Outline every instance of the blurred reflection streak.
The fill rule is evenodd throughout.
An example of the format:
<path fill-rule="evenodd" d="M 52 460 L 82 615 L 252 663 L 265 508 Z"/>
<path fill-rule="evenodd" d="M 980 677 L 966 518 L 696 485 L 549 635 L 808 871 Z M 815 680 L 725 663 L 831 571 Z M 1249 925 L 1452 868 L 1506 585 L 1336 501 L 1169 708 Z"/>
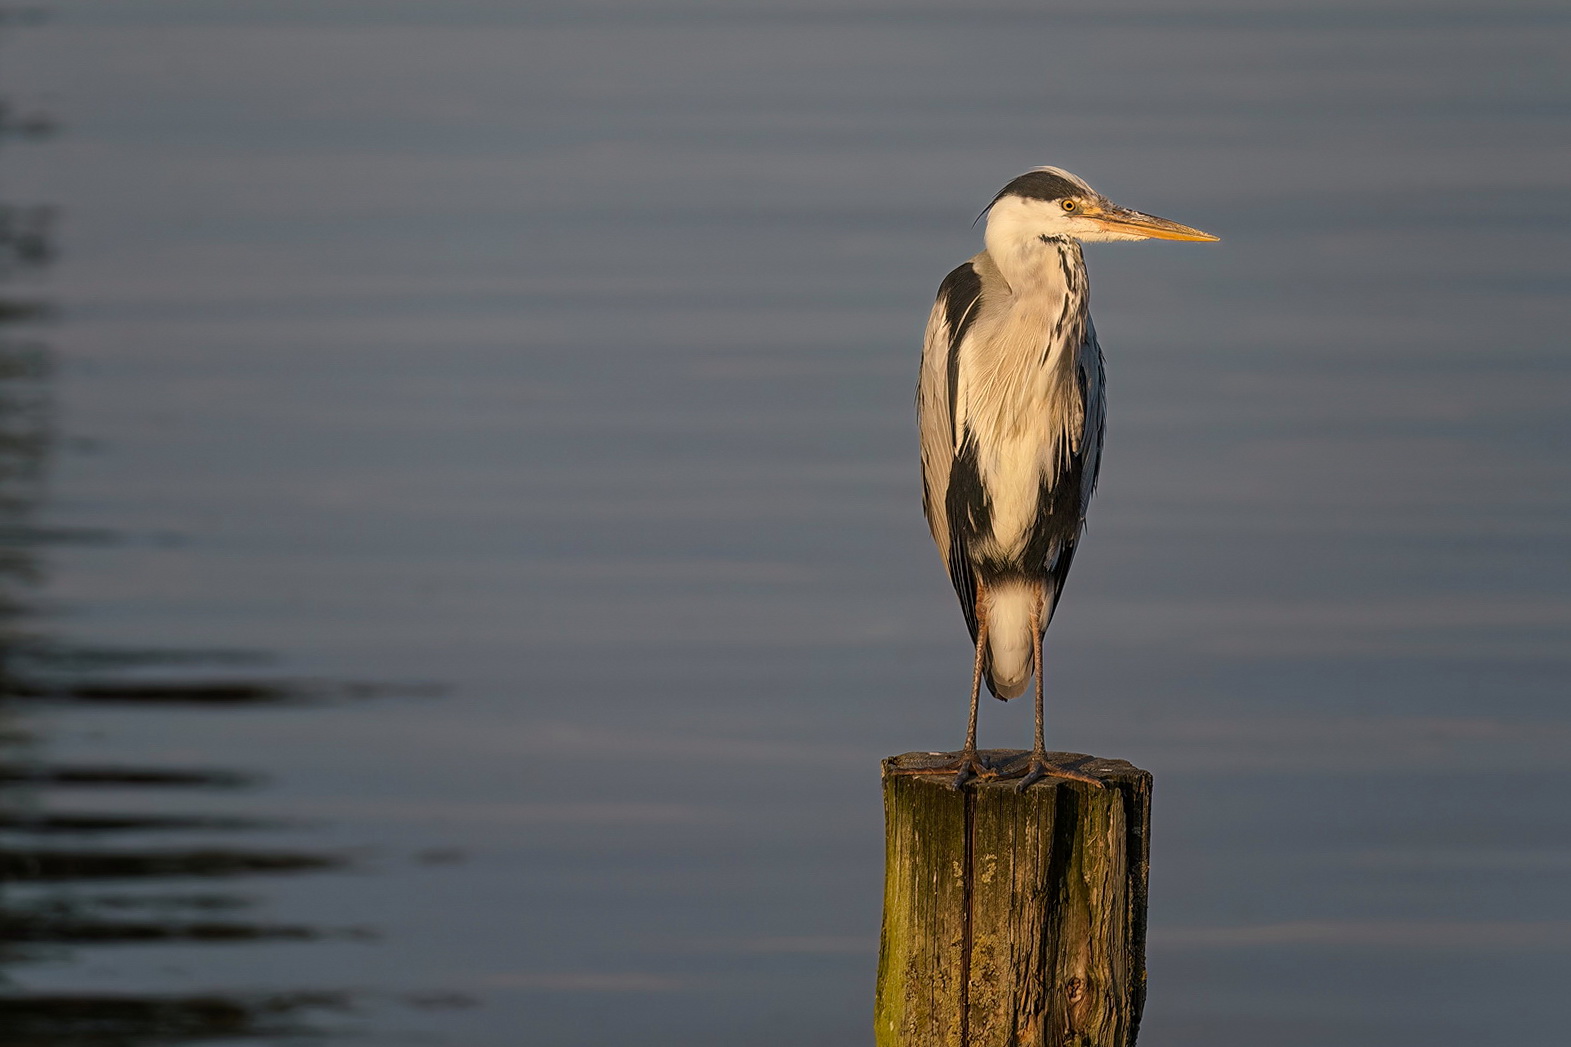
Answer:
<path fill-rule="evenodd" d="M 53 233 L 57 220 L 57 209 L 46 205 L 20 206 L 0 203 L 0 267 L 11 269 L 22 267 L 37 267 L 48 263 L 53 257 Z M 0 107 L 0 122 L 5 120 L 4 110 Z"/>
<path fill-rule="evenodd" d="M 242 786 L 253 780 L 247 776 L 221 770 L 174 770 L 96 766 L 92 767 L 8 766 L 0 764 L 0 785 L 9 783 L 58 786 L 197 787 L 220 788 Z"/>
<path fill-rule="evenodd" d="M 0 998 L 0 1047 L 26 1047 L 30 1045 L 67 1045 L 85 1047 L 128 1047 L 139 1045 L 191 1043 L 224 1039 L 307 1035 L 314 1031 L 298 1019 L 313 1012 L 347 1010 L 343 996 L 329 993 L 298 993 L 250 996 L 223 996 L 207 995 L 155 998 L 102 995 L 43 995 L 24 998 Z"/>
<path fill-rule="evenodd" d="M 277 824 L 253 819 L 217 816 L 179 816 L 103 814 L 55 814 L 41 813 L 22 816 L 0 811 L 0 830 L 23 829 L 34 835 L 53 833 L 79 835 L 126 832 L 198 830 L 229 831 L 270 827 Z"/>
<path fill-rule="evenodd" d="M 232 837 L 282 825 L 268 819 L 146 811 L 147 797 L 195 791 L 210 794 L 252 786 L 258 777 L 228 769 L 58 764 L 47 759 L 48 709 L 63 704 L 172 710 L 183 707 L 248 708 L 364 696 L 374 689 L 239 679 L 116 679 L 114 673 L 197 663 L 242 663 L 260 659 L 235 652 L 121 651 L 76 647 L 50 635 L 36 598 L 48 575 L 42 550 L 65 542 L 111 543 L 112 534 L 40 527 L 48 463 L 55 445 L 50 348 L 29 328 L 52 314 L 47 303 L 13 293 L 15 283 L 53 260 L 57 212 L 53 207 L 0 202 L 0 1047 L 172 1044 L 273 1036 L 321 1036 L 320 1016 L 347 1011 L 350 999 L 341 992 L 160 994 L 29 993 L 16 974 L 41 959 L 70 969 L 72 948 L 161 943 L 214 944 L 372 936 L 370 932 L 247 919 L 260 900 L 234 891 L 193 892 L 176 884 L 240 879 L 253 890 L 268 877 L 326 872 L 346 864 L 340 856 L 303 850 L 237 846 Z M 0 97 L 0 140 L 41 136 L 54 126 L 46 117 L 23 113 Z M 85 796 L 132 811 L 60 806 L 60 798 Z M 189 843 L 211 833 L 212 844 Z M 171 847 L 170 833 L 187 844 Z"/>
<path fill-rule="evenodd" d="M 107 919 L 83 906 L 58 900 L 24 909 L 0 912 L 0 937 L 9 943 L 141 943 L 161 941 L 228 942 L 247 940 L 309 940 L 321 937 L 317 929 L 298 925 L 271 925 L 219 920 L 128 919 Z"/>
<path fill-rule="evenodd" d="M 166 849 L 129 852 L 93 850 L 7 850 L 0 854 L 0 879 L 7 883 L 36 882 L 79 882 L 89 880 L 117 880 L 247 876 L 262 873 L 290 873 L 335 868 L 345 863 L 340 859 L 311 853 L 258 851 L 224 848 L 202 849 Z"/>
<path fill-rule="evenodd" d="M 429 695 L 437 690 L 427 685 L 393 686 L 357 683 L 335 684 L 224 679 L 212 680 L 136 680 L 132 681 L 42 679 L 11 681 L 11 697 L 83 703 L 215 706 L 243 706 L 296 704 L 310 704 L 393 695 Z M 34 651 L 31 659 L 40 664 L 62 665 L 65 660 L 106 662 L 118 652 L 84 649 L 73 651 L 57 650 L 43 654 Z M 157 651 L 119 653 L 127 660 L 162 661 Z M 176 657 L 186 661 L 196 660 L 194 652 L 176 652 Z"/>

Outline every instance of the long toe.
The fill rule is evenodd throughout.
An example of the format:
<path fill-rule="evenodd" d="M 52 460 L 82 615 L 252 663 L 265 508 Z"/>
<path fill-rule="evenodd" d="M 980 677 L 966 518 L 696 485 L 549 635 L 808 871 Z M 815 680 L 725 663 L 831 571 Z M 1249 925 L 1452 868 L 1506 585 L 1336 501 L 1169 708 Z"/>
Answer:
<path fill-rule="evenodd" d="M 966 783 L 974 778 L 993 777 L 997 775 L 976 752 L 963 754 L 957 763 L 957 772 L 950 783 L 950 788 L 957 791 L 963 788 Z"/>
<path fill-rule="evenodd" d="M 1017 792 L 1023 792 L 1037 782 L 1047 778 L 1054 778 L 1081 782 L 1099 788 L 1106 787 L 1101 780 L 1071 768 L 1049 762 L 1044 758 L 1033 756 L 1024 775 L 1016 785 Z"/>
<path fill-rule="evenodd" d="M 1046 772 L 1042 766 L 1033 764 L 1015 786 L 1016 793 L 1022 793 L 1046 776 Z"/>
<path fill-rule="evenodd" d="M 904 767 L 891 772 L 902 775 L 925 776 L 953 776 L 953 785 L 956 789 L 973 778 L 995 778 L 999 773 L 984 760 L 977 751 L 953 753 L 953 758 L 925 765 Z M 947 756 L 952 754 L 930 753 L 934 757 Z"/>

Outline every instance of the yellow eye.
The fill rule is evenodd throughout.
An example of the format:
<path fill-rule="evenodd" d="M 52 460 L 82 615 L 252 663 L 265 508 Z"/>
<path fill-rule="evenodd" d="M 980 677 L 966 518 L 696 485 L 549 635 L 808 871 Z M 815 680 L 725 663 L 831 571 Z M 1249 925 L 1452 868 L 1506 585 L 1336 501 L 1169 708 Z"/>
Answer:
<path fill-rule="evenodd" d="M 1076 210 L 1078 205 L 1076 201 L 1072 199 L 1064 199 L 1062 202 L 1062 209 L 1067 212 L 1072 212 Z"/>

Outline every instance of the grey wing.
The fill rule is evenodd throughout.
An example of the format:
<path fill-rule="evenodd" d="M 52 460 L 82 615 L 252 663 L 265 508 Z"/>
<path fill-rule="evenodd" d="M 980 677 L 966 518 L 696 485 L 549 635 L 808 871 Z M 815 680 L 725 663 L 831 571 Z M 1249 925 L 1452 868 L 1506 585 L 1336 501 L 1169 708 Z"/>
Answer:
<path fill-rule="evenodd" d="M 916 399 L 923 475 L 923 503 L 930 530 L 946 566 L 974 638 L 976 630 L 975 611 L 975 581 L 969 561 L 957 544 L 948 522 L 947 503 L 950 478 L 962 427 L 957 415 L 960 348 L 975 317 L 981 299 L 981 279 L 969 260 L 951 272 L 942 283 L 927 323 Z"/>
<path fill-rule="evenodd" d="M 1105 431 L 1106 402 L 1104 361 L 1094 327 L 1088 316 L 1086 338 L 1079 355 L 1078 366 L 1078 378 L 1083 399 L 1084 426 L 1079 451 L 1082 464 L 1080 491 L 1080 521 L 1083 526 L 1099 476 L 1101 456 Z"/>
<path fill-rule="evenodd" d="M 1062 543 L 1051 558 L 1049 576 L 1052 586 L 1052 603 L 1046 616 L 1048 623 L 1052 619 L 1074 558 L 1090 504 L 1099 476 L 1102 446 L 1105 432 L 1105 378 L 1103 358 L 1094 328 L 1088 318 L 1086 336 L 1076 360 L 1076 377 L 1082 405 L 1082 427 L 1076 447 L 1072 452 L 1066 475 L 1074 477 L 1075 501 L 1062 509 L 1077 512 L 1077 517 L 1062 538 Z"/>

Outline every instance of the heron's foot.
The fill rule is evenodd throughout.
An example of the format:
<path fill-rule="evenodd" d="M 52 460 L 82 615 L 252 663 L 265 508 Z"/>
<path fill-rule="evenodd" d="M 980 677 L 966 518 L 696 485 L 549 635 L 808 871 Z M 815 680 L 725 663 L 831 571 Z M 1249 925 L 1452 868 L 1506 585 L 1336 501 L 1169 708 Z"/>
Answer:
<path fill-rule="evenodd" d="M 949 785 L 950 790 L 959 791 L 969 781 L 974 778 L 992 778 L 997 776 L 997 772 L 982 759 L 975 749 L 963 751 L 954 768 L 956 772 Z"/>
<path fill-rule="evenodd" d="M 967 749 L 960 752 L 954 759 L 924 767 L 906 769 L 899 773 L 916 775 L 953 776 L 948 786 L 953 790 L 959 790 L 971 779 L 992 779 L 999 776 L 999 771 L 987 763 L 980 753 L 974 749 Z"/>
<path fill-rule="evenodd" d="M 1045 778 L 1058 778 L 1085 783 L 1100 789 L 1106 786 L 1101 780 L 1069 767 L 1053 763 L 1047 760 L 1045 752 L 1033 752 L 1022 777 L 1015 787 L 1017 792 L 1024 792 L 1037 782 Z"/>

